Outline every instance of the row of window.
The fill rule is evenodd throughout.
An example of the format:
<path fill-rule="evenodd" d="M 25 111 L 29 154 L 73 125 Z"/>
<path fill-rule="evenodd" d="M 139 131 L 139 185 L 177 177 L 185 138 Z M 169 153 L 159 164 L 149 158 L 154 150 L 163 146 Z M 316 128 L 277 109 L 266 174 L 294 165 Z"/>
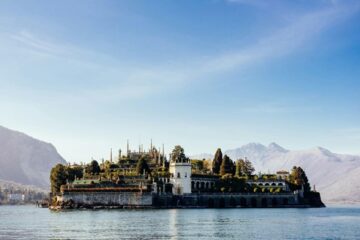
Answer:
<path fill-rule="evenodd" d="M 181 175 L 179 171 L 177 174 L 177 178 L 181 178 Z M 185 171 L 184 177 L 187 178 L 187 174 Z M 174 174 L 170 175 L 173 177 L 174 177 Z"/>

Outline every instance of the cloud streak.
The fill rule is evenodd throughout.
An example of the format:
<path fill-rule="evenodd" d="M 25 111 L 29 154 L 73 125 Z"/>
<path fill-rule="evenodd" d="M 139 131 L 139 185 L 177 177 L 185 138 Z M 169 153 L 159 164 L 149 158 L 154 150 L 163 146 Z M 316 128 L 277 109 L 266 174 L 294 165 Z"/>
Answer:
<path fill-rule="evenodd" d="M 357 12 L 359 8 L 359 3 L 355 6 L 351 5 L 343 5 L 338 4 L 299 16 L 285 26 L 275 31 L 271 35 L 261 37 L 253 44 L 244 48 L 209 57 L 199 57 L 184 64 L 179 63 L 167 65 L 157 64 L 143 68 L 126 64 L 110 57 L 76 47 L 53 43 L 38 38 L 28 31 L 22 31 L 16 34 L 11 34 L 11 38 L 24 45 L 33 51 L 46 56 L 74 62 L 78 64 L 91 68 L 97 68 L 107 84 L 102 84 L 103 87 L 90 88 L 82 90 L 82 96 L 93 96 L 95 95 L 105 101 L 124 98 L 139 98 L 150 95 L 157 92 L 167 91 L 176 89 L 193 81 L 205 81 L 210 76 L 217 75 L 231 71 L 241 71 L 253 67 L 257 64 L 288 55 L 300 50 L 304 46 L 308 44 L 323 32 Z M 99 58 L 106 61 L 92 61 Z"/>

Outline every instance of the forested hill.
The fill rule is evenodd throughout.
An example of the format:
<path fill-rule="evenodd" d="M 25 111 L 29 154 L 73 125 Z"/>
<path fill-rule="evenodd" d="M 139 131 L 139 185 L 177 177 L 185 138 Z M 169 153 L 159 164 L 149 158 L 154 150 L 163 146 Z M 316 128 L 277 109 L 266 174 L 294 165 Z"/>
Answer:
<path fill-rule="evenodd" d="M 49 186 L 49 173 L 52 167 L 58 163 L 66 164 L 66 162 L 59 154 L 53 145 L 33 138 L 23 133 L 11 130 L 0 126 L 0 180 L 5 180 L 27 185 L 31 185 L 39 187 L 46 188 Z"/>

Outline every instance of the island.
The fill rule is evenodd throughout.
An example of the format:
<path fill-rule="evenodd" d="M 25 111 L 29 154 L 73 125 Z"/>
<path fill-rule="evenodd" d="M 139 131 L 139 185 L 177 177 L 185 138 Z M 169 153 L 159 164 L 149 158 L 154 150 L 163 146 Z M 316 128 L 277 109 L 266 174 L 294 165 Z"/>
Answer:
<path fill-rule="evenodd" d="M 177 144 L 168 157 L 164 152 L 164 147 L 157 148 L 150 144 L 150 149 L 144 150 L 142 144 L 137 151 L 129 150 L 129 142 L 124 155 L 120 149 L 118 155 L 115 159 L 111 149 L 109 159 L 98 161 L 93 159 L 89 164 L 70 164 L 66 165 L 58 164 L 51 170 L 50 177 L 51 184 L 50 209 L 55 210 L 67 209 L 136 208 L 293 208 L 326 207 L 321 200 L 320 193 L 311 188 L 305 172 L 301 167 L 294 166 L 290 172 L 281 169 L 275 173 L 260 173 L 254 174 L 255 170 L 251 162 L 247 158 L 234 161 L 226 155 L 223 156 L 221 149 L 217 149 L 213 160 L 197 159 L 191 159 L 186 156 L 183 148 Z"/>

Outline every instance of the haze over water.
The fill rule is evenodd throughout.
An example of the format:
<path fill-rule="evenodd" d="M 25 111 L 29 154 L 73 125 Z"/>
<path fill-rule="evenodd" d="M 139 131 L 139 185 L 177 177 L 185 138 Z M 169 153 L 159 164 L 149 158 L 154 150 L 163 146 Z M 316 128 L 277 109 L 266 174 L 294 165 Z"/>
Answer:
<path fill-rule="evenodd" d="M 313 209 L 189 209 L 143 210 L 93 210 L 52 212 L 47 209 L 37 208 L 33 206 L 0 206 L 0 239 L 128 239 L 255 239 L 357 239 L 360 235 L 360 207 L 332 207 Z"/>

